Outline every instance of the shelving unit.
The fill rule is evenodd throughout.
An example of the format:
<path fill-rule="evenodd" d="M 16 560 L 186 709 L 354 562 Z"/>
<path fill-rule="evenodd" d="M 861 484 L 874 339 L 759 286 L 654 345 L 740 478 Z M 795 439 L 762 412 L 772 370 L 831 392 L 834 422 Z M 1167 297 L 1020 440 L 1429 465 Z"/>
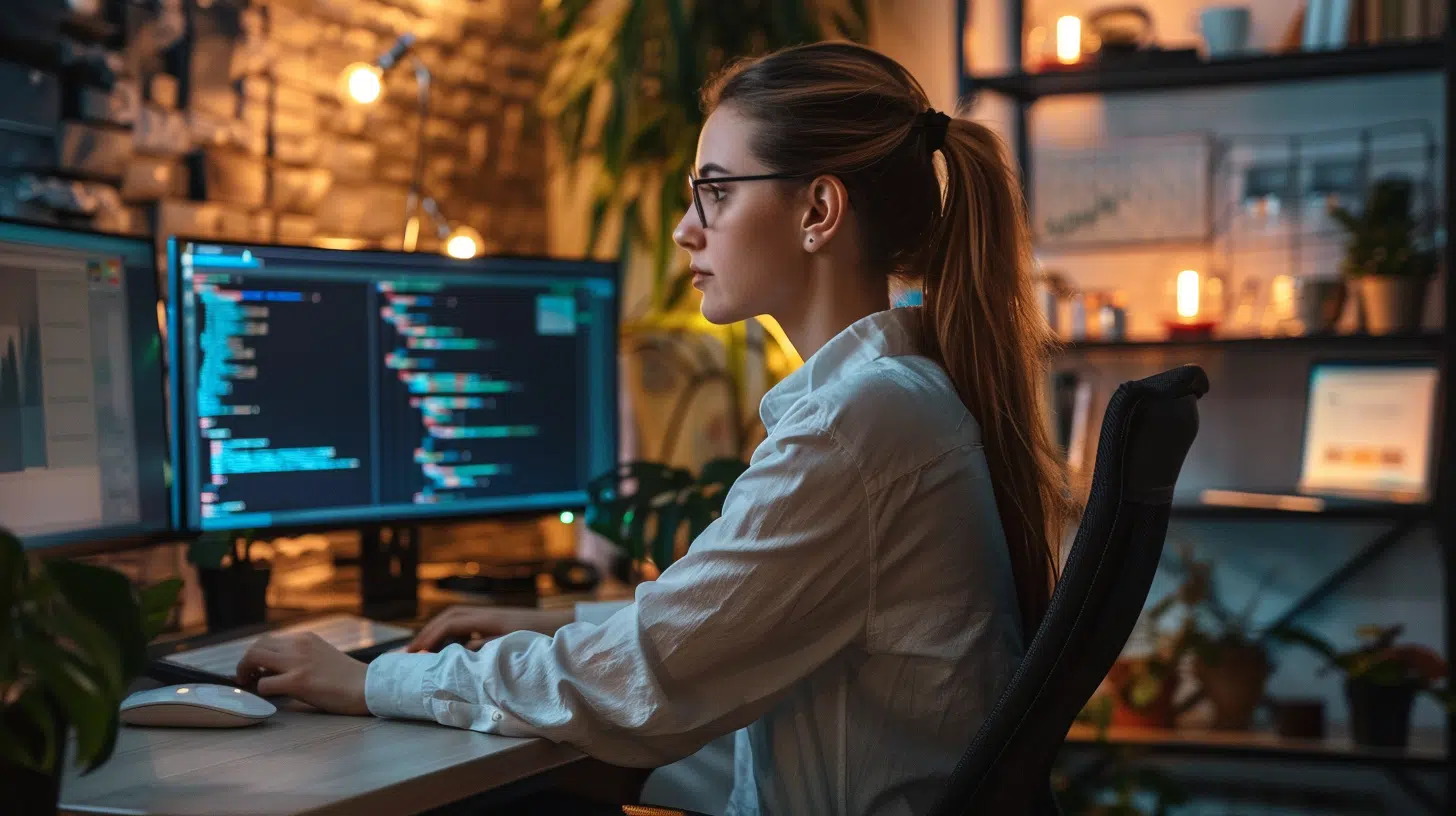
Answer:
<path fill-rule="evenodd" d="M 1376 763 L 1411 769 L 1439 769 L 1445 763 L 1446 756 L 1439 731 L 1414 731 L 1406 749 L 1371 748 L 1355 745 L 1345 734 L 1332 734 L 1318 740 L 1285 738 L 1271 732 L 1257 732 L 1119 727 L 1110 727 L 1102 740 L 1093 727 L 1078 724 L 1068 733 L 1067 744 L 1077 746 L 1092 746 L 1104 744 L 1160 751 L 1168 754 L 1272 760 L 1290 759 L 1302 761 Z"/>
<path fill-rule="evenodd" d="M 1438 351 L 1445 335 L 1441 332 L 1423 332 L 1414 334 L 1383 335 L 1347 334 L 1309 335 L 1274 337 L 1220 337 L 1198 340 L 1135 340 L 1121 341 L 1091 340 L 1068 342 L 1063 347 L 1064 352 L 1115 352 L 1143 349 L 1212 349 L 1234 352 L 1266 352 L 1303 349 L 1337 352 L 1369 349 Z"/>
<path fill-rule="evenodd" d="M 1435 71 L 1441 69 L 1442 44 L 1434 41 L 1384 45 L 1337 50 L 1265 55 L 1150 68 L 1117 67 L 1054 71 L 1039 74 L 1017 73 L 996 76 L 968 77 L 962 85 L 962 93 L 986 89 L 1029 101 L 1057 95 L 1191 89 L 1243 84 L 1325 80 L 1354 76 Z"/>
<path fill-rule="evenodd" d="M 965 55 L 969 2 L 957 3 L 958 85 L 963 103 L 982 91 L 1001 95 L 1013 102 L 1014 151 L 1028 199 L 1034 187 L 1028 120 L 1030 106 L 1047 97 L 1080 94 L 1156 93 L 1416 73 L 1439 73 L 1443 78 L 1445 113 L 1445 190 L 1448 203 L 1456 186 L 1456 160 L 1449 137 L 1456 131 L 1456 38 L 1450 24 L 1439 40 L 1241 58 L 1144 68 L 1128 66 L 1026 73 L 1023 66 L 1024 0 L 1007 0 L 1005 9 L 1007 58 L 1014 70 L 1000 75 L 975 75 L 967 71 Z M 1378 519 L 1390 522 L 1389 528 L 1284 611 L 1280 623 L 1300 616 L 1420 525 L 1431 525 L 1442 558 L 1445 652 L 1448 660 L 1456 660 L 1456 401 L 1456 371 L 1456 332 L 1445 331 L 1391 337 L 1331 336 L 1264 338 L 1225 338 L 1179 342 L 1156 341 L 1108 342 L 1094 340 L 1067 344 L 1063 357 L 1138 355 L 1187 350 L 1192 354 L 1413 354 L 1438 360 L 1442 374 L 1437 396 L 1435 499 L 1431 504 L 1340 504 L 1316 513 L 1192 503 L 1174 504 L 1178 518 L 1219 520 Z M 1113 732 L 1111 742 L 1159 753 L 1262 760 L 1285 759 L 1346 762 L 1381 767 L 1406 792 L 1434 813 L 1456 800 L 1456 780 L 1450 772 L 1450 758 L 1456 755 L 1456 716 L 1448 716 L 1443 746 L 1439 734 L 1423 736 L 1420 749 L 1397 753 L 1368 751 L 1329 741 L 1297 744 L 1266 735 L 1235 735 L 1179 731 L 1152 733 Z M 1444 795 L 1433 794 L 1403 775 L 1409 769 L 1447 770 Z M 1445 269 L 1456 270 L 1456 224 L 1450 204 L 1444 207 Z M 1456 285 L 1447 284 L 1441 305 L 1442 325 L 1449 326 L 1456 313 Z M 1090 735 L 1073 730 L 1067 745 L 1082 749 L 1092 743 Z"/>

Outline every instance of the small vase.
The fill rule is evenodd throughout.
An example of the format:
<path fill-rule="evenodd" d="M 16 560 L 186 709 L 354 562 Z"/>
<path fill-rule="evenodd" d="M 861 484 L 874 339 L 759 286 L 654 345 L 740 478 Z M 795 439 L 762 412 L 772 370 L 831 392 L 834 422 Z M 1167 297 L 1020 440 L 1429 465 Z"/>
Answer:
<path fill-rule="evenodd" d="M 1371 335 L 1386 335 L 1413 332 L 1420 328 L 1428 278 L 1416 275 L 1365 275 L 1358 278 L 1360 297 L 1363 303 L 1367 330 Z"/>
<path fill-rule="evenodd" d="M 1404 749 L 1407 745 L 1410 729 L 1410 718 L 1416 687 L 1412 685 L 1386 685 L 1355 679 L 1346 679 L 1345 688 L 1349 709 L 1352 740 L 1361 746 Z"/>
<path fill-rule="evenodd" d="M 1322 740 L 1325 736 L 1324 700 L 1319 699 L 1289 699 L 1276 701 L 1273 706 L 1273 716 L 1276 732 L 1279 736 L 1293 739 Z"/>
<path fill-rule="evenodd" d="M 1223 730 L 1247 730 L 1252 726 L 1253 716 L 1262 698 L 1271 668 L 1263 649 L 1256 646 L 1225 646 L 1219 648 L 1217 662 L 1207 662 L 1201 658 L 1194 660 L 1194 673 L 1214 708 L 1213 728 Z"/>
<path fill-rule="evenodd" d="M 208 632 L 224 631 L 265 622 L 267 610 L 266 595 L 271 576 L 271 568 L 237 565 L 217 568 L 199 568 L 198 575 L 203 595 L 207 627 Z"/>

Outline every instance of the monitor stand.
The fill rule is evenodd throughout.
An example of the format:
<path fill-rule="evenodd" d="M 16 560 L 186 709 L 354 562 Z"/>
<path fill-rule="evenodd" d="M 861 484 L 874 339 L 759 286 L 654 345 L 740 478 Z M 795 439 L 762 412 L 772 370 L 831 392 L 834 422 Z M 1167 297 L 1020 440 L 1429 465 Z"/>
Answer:
<path fill-rule="evenodd" d="M 364 617 L 380 620 L 402 620 L 415 618 L 418 614 L 418 565 L 420 553 L 420 528 L 416 525 L 381 525 L 361 529 L 360 556 L 361 610 Z"/>

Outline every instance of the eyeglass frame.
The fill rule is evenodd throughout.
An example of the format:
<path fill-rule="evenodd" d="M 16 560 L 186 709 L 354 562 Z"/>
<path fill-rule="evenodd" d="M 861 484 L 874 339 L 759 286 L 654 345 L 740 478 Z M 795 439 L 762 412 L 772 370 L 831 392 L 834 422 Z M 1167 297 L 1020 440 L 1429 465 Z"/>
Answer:
<path fill-rule="evenodd" d="M 792 180 L 804 178 L 803 174 L 789 173 L 779 173 L 735 176 L 710 176 L 698 179 L 690 171 L 688 176 L 694 205 L 700 220 L 700 225 L 703 229 L 707 229 L 706 216 L 698 190 L 699 184 L 709 184 L 774 180 Z"/>

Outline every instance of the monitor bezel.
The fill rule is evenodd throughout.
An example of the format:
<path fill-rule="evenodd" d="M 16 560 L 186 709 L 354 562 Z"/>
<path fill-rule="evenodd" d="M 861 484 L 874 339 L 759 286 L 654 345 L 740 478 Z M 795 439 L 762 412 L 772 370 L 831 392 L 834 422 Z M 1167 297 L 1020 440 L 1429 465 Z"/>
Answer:
<path fill-rule="evenodd" d="M 621 261 L 528 254 L 495 254 L 464 260 L 434 253 L 376 249 L 346 249 L 289 243 L 211 238 L 176 234 L 166 237 L 166 250 L 168 279 L 166 305 L 169 353 L 179 361 L 182 341 L 180 299 L 182 274 L 178 258 L 181 244 L 198 243 L 246 248 L 301 250 L 355 258 L 360 255 L 399 258 L 424 255 L 458 264 L 463 271 L 486 260 L 591 264 L 607 272 L 614 286 L 609 306 L 614 328 L 610 335 L 612 365 L 608 374 L 611 445 L 614 462 L 620 458 L 620 383 L 622 268 Z M 288 535 L 345 530 L 436 526 L 483 520 L 522 520 L 539 518 L 565 511 L 585 511 L 586 503 L 556 503 L 527 508 L 371 517 L 313 522 L 275 524 L 264 527 L 216 530 L 202 530 L 199 508 L 194 508 L 184 495 L 190 457 L 186 446 L 196 443 L 191 437 L 181 439 L 185 410 L 182 389 L 195 387 L 184 364 L 171 367 L 176 398 L 172 402 L 172 424 L 179 429 L 174 475 L 175 495 L 180 528 L 192 535 L 239 533 L 245 530 L 266 530 L 269 535 Z"/>
<path fill-rule="evenodd" d="M 183 542 L 192 537 L 181 524 L 181 506 L 175 502 L 175 490 L 179 476 L 176 458 L 178 440 L 173 423 L 173 413 L 169 390 L 171 360 L 164 351 L 162 358 L 163 370 L 159 378 L 163 408 L 162 423 L 167 449 L 164 459 L 171 467 L 171 484 L 164 485 L 168 503 L 167 519 L 159 529 L 99 538 L 82 538 L 35 546 L 27 545 L 24 538 L 17 535 L 25 552 L 46 558 L 83 556 Z M 164 283 L 157 265 L 157 249 L 154 241 L 141 236 L 103 231 L 10 216 L 0 216 L 0 224 L 43 229 L 65 234 L 82 235 L 134 243 L 138 249 L 145 249 L 156 299 L 152 310 L 155 315 L 156 306 L 166 307 L 168 295 L 162 289 Z M 152 324 L 158 333 L 159 344 L 164 346 L 170 343 L 161 343 L 161 325 Z"/>

